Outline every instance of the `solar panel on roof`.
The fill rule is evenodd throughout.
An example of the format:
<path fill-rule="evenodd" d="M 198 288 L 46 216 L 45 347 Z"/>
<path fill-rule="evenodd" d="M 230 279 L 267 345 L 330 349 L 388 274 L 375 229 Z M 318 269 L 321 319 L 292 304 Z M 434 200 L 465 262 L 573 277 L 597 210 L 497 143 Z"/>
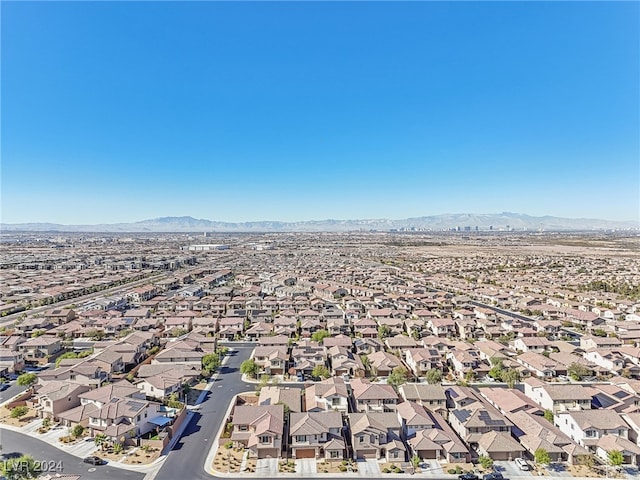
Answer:
<path fill-rule="evenodd" d="M 143 408 L 145 404 L 141 402 L 133 401 L 129 401 L 125 404 L 133 409 L 138 410 Z"/>

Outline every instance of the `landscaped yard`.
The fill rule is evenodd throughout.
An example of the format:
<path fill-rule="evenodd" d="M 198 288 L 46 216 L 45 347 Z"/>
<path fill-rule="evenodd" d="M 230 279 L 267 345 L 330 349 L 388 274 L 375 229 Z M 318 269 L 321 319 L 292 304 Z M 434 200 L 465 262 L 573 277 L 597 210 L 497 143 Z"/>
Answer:
<path fill-rule="evenodd" d="M 384 463 L 380 465 L 380 469 L 382 473 L 404 473 L 407 471 L 411 471 L 411 468 L 407 469 L 402 467 L 402 464 L 398 463 Z"/>
<path fill-rule="evenodd" d="M 246 463 L 245 468 L 242 472 L 252 473 L 256 471 L 257 461 L 256 459 L 248 459 Z"/>
<path fill-rule="evenodd" d="M 100 449 L 95 452 L 95 455 L 115 463 L 119 462 L 131 451 L 132 447 L 124 448 L 121 453 L 117 453 L 112 449 L 102 451 Z"/>
<path fill-rule="evenodd" d="M 156 448 L 152 448 L 146 451 L 141 448 L 138 448 L 130 454 L 127 457 L 124 461 L 124 463 L 131 464 L 148 464 L 152 462 L 157 459 L 160 455 L 161 451 Z"/>
<path fill-rule="evenodd" d="M 295 473 L 296 471 L 296 463 L 293 461 L 279 461 L 278 464 L 278 471 L 281 473 Z"/>
<path fill-rule="evenodd" d="M 11 411 L 5 407 L 0 407 L 0 422 L 10 425 L 18 427 L 22 427 L 26 425 L 32 421 L 37 418 L 36 413 L 34 409 L 29 408 L 26 414 L 19 418 L 11 418 Z"/>
<path fill-rule="evenodd" d="M 357 466 L 354 461 L 348 460 L 343 461 L 341 460 L 318 460 L 317 465 L 317 472 L 322 473 L 344 473 L 350 470 L 357 473 Z"/>
<path fill-rule="evenodd" d="M 442 463 L 443 472 L 447 473 L 451 473 L 450 470 L 455 470 L 454 474 L 459 474 L 465 472 L 473 471 L 475 467 L 472 463 Z"/>
<path fill-rule="evenodd" d="M 243 455 L 245 449 L 227 448 L 227 446 L 221 445 L 216 453 L 212 467 L 216 471 L 222 473 L 239 473 Z"/>

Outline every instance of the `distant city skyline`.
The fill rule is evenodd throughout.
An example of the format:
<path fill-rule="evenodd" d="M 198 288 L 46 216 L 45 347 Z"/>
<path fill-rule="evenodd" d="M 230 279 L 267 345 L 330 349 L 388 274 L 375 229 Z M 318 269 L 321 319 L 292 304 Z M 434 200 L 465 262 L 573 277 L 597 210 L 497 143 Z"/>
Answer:
<path fill-rule="evenodd" d="M 6 223 L 47 222 L 65 224 L 125 223 L 167 216 L 189 216 L 227 222 L 274 220 L 286 222 L 325 219 L 400 219 L 448 213 L 513 211 L 530 215 L 632 221 L 640 219 L 640 5 L 636 2 L 310 2 L 2 2 L 2 121 L 1 222 Z"/>

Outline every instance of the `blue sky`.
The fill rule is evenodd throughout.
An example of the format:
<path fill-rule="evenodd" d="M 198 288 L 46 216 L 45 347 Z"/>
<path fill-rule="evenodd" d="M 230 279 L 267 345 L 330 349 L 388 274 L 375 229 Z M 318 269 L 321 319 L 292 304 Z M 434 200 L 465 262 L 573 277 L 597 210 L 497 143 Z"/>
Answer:
<path fill-rule="evenodd" d="M 514 211 L 527 214 L 631 220 L 640 219 L 640 46 L 638 2 L 484 2 L 328 3 L 118 2 L 2 3 L 2 222 L 113 223 L 176 215 L 227 221 L 369 218 L 402 218 L 443 213 Z"/>

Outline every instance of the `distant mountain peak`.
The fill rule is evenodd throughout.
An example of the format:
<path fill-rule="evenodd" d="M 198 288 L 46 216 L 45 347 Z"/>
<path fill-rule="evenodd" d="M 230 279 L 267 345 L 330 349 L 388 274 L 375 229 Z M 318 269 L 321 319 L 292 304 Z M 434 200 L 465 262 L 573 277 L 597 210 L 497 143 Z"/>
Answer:
<path fill-rule="evenodd" d="M 371 230 L 386 231 L 400 230 L 421 231 L 446 231 L 451 229 L 465 231 L 507 230 L 520 231 L 540 231 L 611 230 L 615 229 L 636 230 L 640 228 L 640 222 L 611 221 L 596 219 L 576 219 L 547 216 L 536 217 L 525 214 L 508 212 L 494 214 L 472 213 L 445 214 L 410 218 L 398 220 L 382 219 L 340 220 L 333 219 L 292 222 L 268 221 L 242 222 L 225 222 L 197 219 L 191 216 L 167 216 L 130 223 L 99 225 L 63 225 L 46 223 L 0 224 L 2 231 L 47 231 L 70 232 L 256 232 L 278 232 L 367 231 Z"/>

